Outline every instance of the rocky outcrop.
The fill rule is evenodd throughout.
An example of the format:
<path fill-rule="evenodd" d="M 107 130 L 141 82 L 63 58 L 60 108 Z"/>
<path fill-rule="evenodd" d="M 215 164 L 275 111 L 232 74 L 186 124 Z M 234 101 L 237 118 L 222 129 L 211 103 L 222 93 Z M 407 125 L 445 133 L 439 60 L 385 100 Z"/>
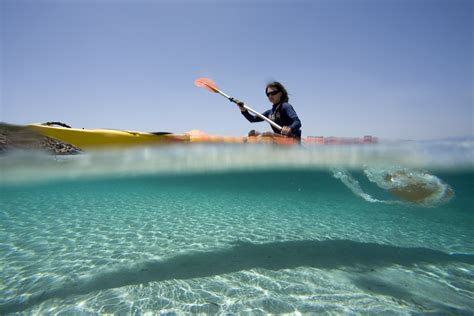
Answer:
<path fill-rule="evenodd" d="M 5 153 L 14 150 L 41 150 L 56 155 L 76 154 L 81 152 L 81 150 L 73 145 L 62 142 L 61 141 L 44 136 L 33 131 L 27 127 L 0 123 L 0 153 Z"/>

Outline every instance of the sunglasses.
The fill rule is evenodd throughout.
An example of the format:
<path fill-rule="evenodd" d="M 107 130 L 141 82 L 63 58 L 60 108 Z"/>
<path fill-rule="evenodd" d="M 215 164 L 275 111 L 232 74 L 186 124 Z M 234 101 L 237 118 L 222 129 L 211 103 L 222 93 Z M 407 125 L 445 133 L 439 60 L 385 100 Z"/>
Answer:
<path fill-rule="evenodd" d="M 278 94 L 279 93 L 281 92 L 277 90 L 274 91 L 271 91 L 266 93 L 267 97 L 272 96 L 274 96 Z"/>

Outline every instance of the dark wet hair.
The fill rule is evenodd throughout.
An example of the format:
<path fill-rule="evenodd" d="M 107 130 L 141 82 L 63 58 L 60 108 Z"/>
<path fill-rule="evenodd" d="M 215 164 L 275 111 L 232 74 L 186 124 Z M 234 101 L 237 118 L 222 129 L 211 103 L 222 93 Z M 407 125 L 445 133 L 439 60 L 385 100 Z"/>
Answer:
<path fill-rule="evenodd" d="M 275 82 L 268 83 L 265 89 L 265 93 L 267 93 L 269 87 L 274 88 L 281 92 L 282 92 L 282 96 L 280 100 L 282 103 L 285 102 L 289 102 L 289 98 L 288 93 L 286 89 L 280 82 L 274 81 Z"/>

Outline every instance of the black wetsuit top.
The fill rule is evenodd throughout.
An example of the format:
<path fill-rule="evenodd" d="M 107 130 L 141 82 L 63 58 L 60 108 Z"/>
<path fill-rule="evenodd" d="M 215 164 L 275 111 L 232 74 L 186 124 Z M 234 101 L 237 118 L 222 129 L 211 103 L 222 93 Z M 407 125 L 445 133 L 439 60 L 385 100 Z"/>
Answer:
<path fill-rule="evenodd" d="M 301 139 L 301 128 L 302 124 L 291 104 L 285 102 L 277 105 L 273 105 L 272 109 L 265 111 L 262 115 L 270 119 L 280 126 L 286 126 L 290 127 L 293 135 L 299 139 Z M 254 116 L 247 111 L 242 112 L 242 115 L 250 122 L 260 122 L 264 120 L 259 117 Z M 272 128 L 275 133 L 281 133 L 278 129 L 271 125 Z"/>

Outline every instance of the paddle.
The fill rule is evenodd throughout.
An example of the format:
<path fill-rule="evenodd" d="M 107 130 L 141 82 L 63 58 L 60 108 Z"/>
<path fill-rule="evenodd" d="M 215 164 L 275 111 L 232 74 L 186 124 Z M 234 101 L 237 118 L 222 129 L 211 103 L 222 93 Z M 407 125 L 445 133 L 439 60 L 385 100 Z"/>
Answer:
<path fill-rule="evenodd" d="M 237 103 L 235 99 L 231 97 L 219 90 L 216 84 L 211 80 L 207 78 L 197 78 L 194 83 L 198 87 L 203 88 L 211 92 L 217 93 L 223 96 L 232 102 Z M 282 129 L 282 127 L 266 117 L 249 107 L 245 105 L 243 107 L 250 112 L 260 118 L 267 122 L 276 128 L 280 130 Z"/>

